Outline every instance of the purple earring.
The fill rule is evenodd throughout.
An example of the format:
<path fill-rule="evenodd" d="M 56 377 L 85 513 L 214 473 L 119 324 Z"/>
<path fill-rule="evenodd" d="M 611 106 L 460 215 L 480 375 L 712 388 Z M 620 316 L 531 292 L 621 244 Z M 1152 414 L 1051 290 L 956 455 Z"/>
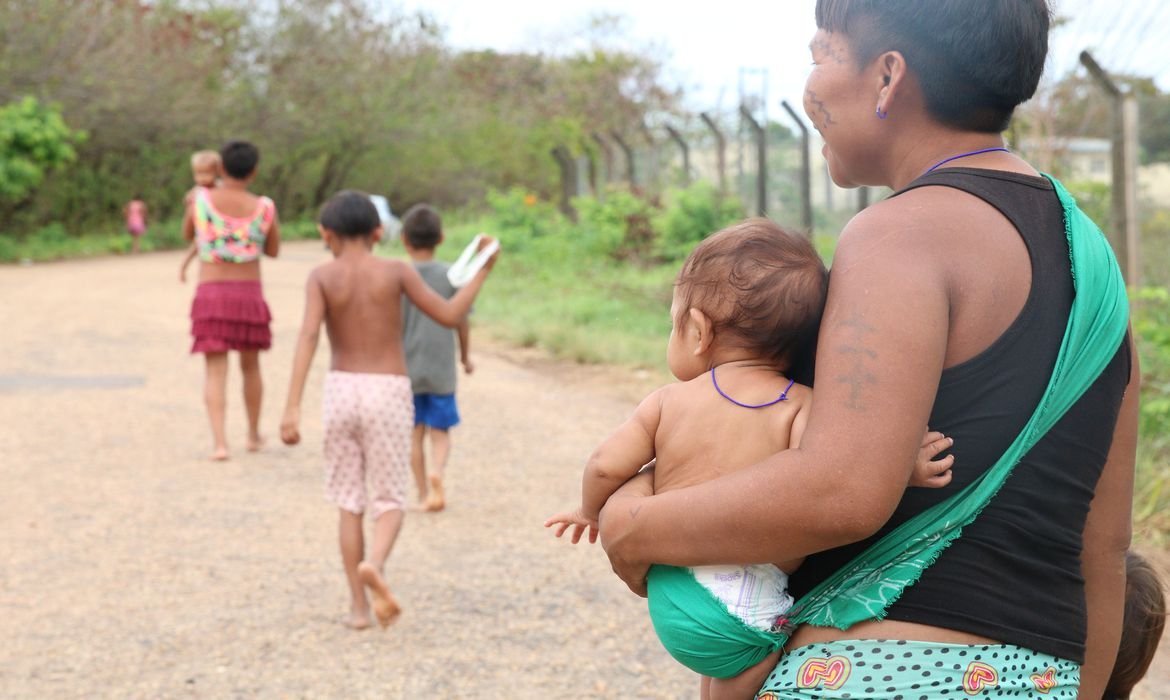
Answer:
<path fill-rule="evenodd" d="M 879 106 L 875 111 L 877 117 L 882 120 L 886 119 L 888 115 L 888 112 L 883 112 Z"/>

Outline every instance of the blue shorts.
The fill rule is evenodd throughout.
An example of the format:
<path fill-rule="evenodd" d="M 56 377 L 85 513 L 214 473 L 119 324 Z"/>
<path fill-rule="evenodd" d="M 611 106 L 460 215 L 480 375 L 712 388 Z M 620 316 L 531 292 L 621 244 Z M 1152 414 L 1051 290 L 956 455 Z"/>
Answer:
<path fill-rule="evenodd" d="M 414 405 L 414 422 L 416 426 L 421 425 L 440 430 L 447 430 L 459 424 L 460 420 L 454 394 L 441 395 L 424 393 L 420 394 L 416 393 L 413 397 Z"/>

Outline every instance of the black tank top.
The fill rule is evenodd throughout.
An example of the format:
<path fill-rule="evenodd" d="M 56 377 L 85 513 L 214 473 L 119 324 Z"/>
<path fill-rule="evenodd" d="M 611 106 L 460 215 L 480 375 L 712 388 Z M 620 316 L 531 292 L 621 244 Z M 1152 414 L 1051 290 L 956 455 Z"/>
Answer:
<path fill-rule="evenodd" d="M 1083 664 L 1086 632 L 1086 608 L 1080 562 L 1083 530 L 1090 502 L 1110 448 L 1121 401 L 1130 373 L 1128 339 L 1089 390 L 1025 457 L 987 508 L 889 610 L 888 618 L 971 633 Z M 1003 454 L 1034 411 L 1050 377 L 1066 326 L 1073 296 L 1068 247 L 1060 202 L 1047 179 L 997 171 L 953 167 L 921 177 L 903 191 L 925 186 L 947 186 L 967 192 L 994 206 L 1015 226 L 1027 246 L 1031 260 L 1032 284 L 1022 311 L 1004 334 L 979 356 L 943 371 L 929 426 L 955 439 L 956 463 L 952 485 L 942 489 L 910 488 L 883 529 L 870 540 L 810 556 L 790 580 L 793 593 L 798 597 L 900 523 L 951 495 L 988 469 Z"/>

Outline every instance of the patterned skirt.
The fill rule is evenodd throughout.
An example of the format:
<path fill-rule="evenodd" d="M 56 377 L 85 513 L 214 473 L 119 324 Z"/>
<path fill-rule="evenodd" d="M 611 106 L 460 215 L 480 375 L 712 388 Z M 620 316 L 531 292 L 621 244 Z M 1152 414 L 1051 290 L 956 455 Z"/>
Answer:
<path fill-rule="evenodd" d="M 271 315 L 269 308 L 263 297 L 261 285 L 258 280 L 231 280 L 200 283 L 197 288 L 190 313 L 193 342 L 191 353 L 209 353 L 246 350 L 265 350 L 270 348 L 272 339 L 270 327 Z"/>

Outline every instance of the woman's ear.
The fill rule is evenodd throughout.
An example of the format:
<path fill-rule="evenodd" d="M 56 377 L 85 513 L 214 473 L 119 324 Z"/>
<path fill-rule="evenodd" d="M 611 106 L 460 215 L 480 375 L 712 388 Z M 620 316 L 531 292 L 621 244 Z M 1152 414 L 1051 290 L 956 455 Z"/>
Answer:
<path fill-rule="evenodd" d="M 877 112 L 882 118 L 893 110 L 900 91 L 905 90 L 908 73 L 906 61 L 902 53 L 898 51 L 889 51 L 884 53 L 876 59 L 878 82 L 876 88 L 878 93 Z"/>
<path fill-rule="evenodd" d="M 689 322 L 687 328 L 687 335 L 688 345 L 695 356 L 700 356 L 708 352 L 713 341 L 713 324 L 710 318 L 699 309 L 691 308 L 688 312 Z"/>

